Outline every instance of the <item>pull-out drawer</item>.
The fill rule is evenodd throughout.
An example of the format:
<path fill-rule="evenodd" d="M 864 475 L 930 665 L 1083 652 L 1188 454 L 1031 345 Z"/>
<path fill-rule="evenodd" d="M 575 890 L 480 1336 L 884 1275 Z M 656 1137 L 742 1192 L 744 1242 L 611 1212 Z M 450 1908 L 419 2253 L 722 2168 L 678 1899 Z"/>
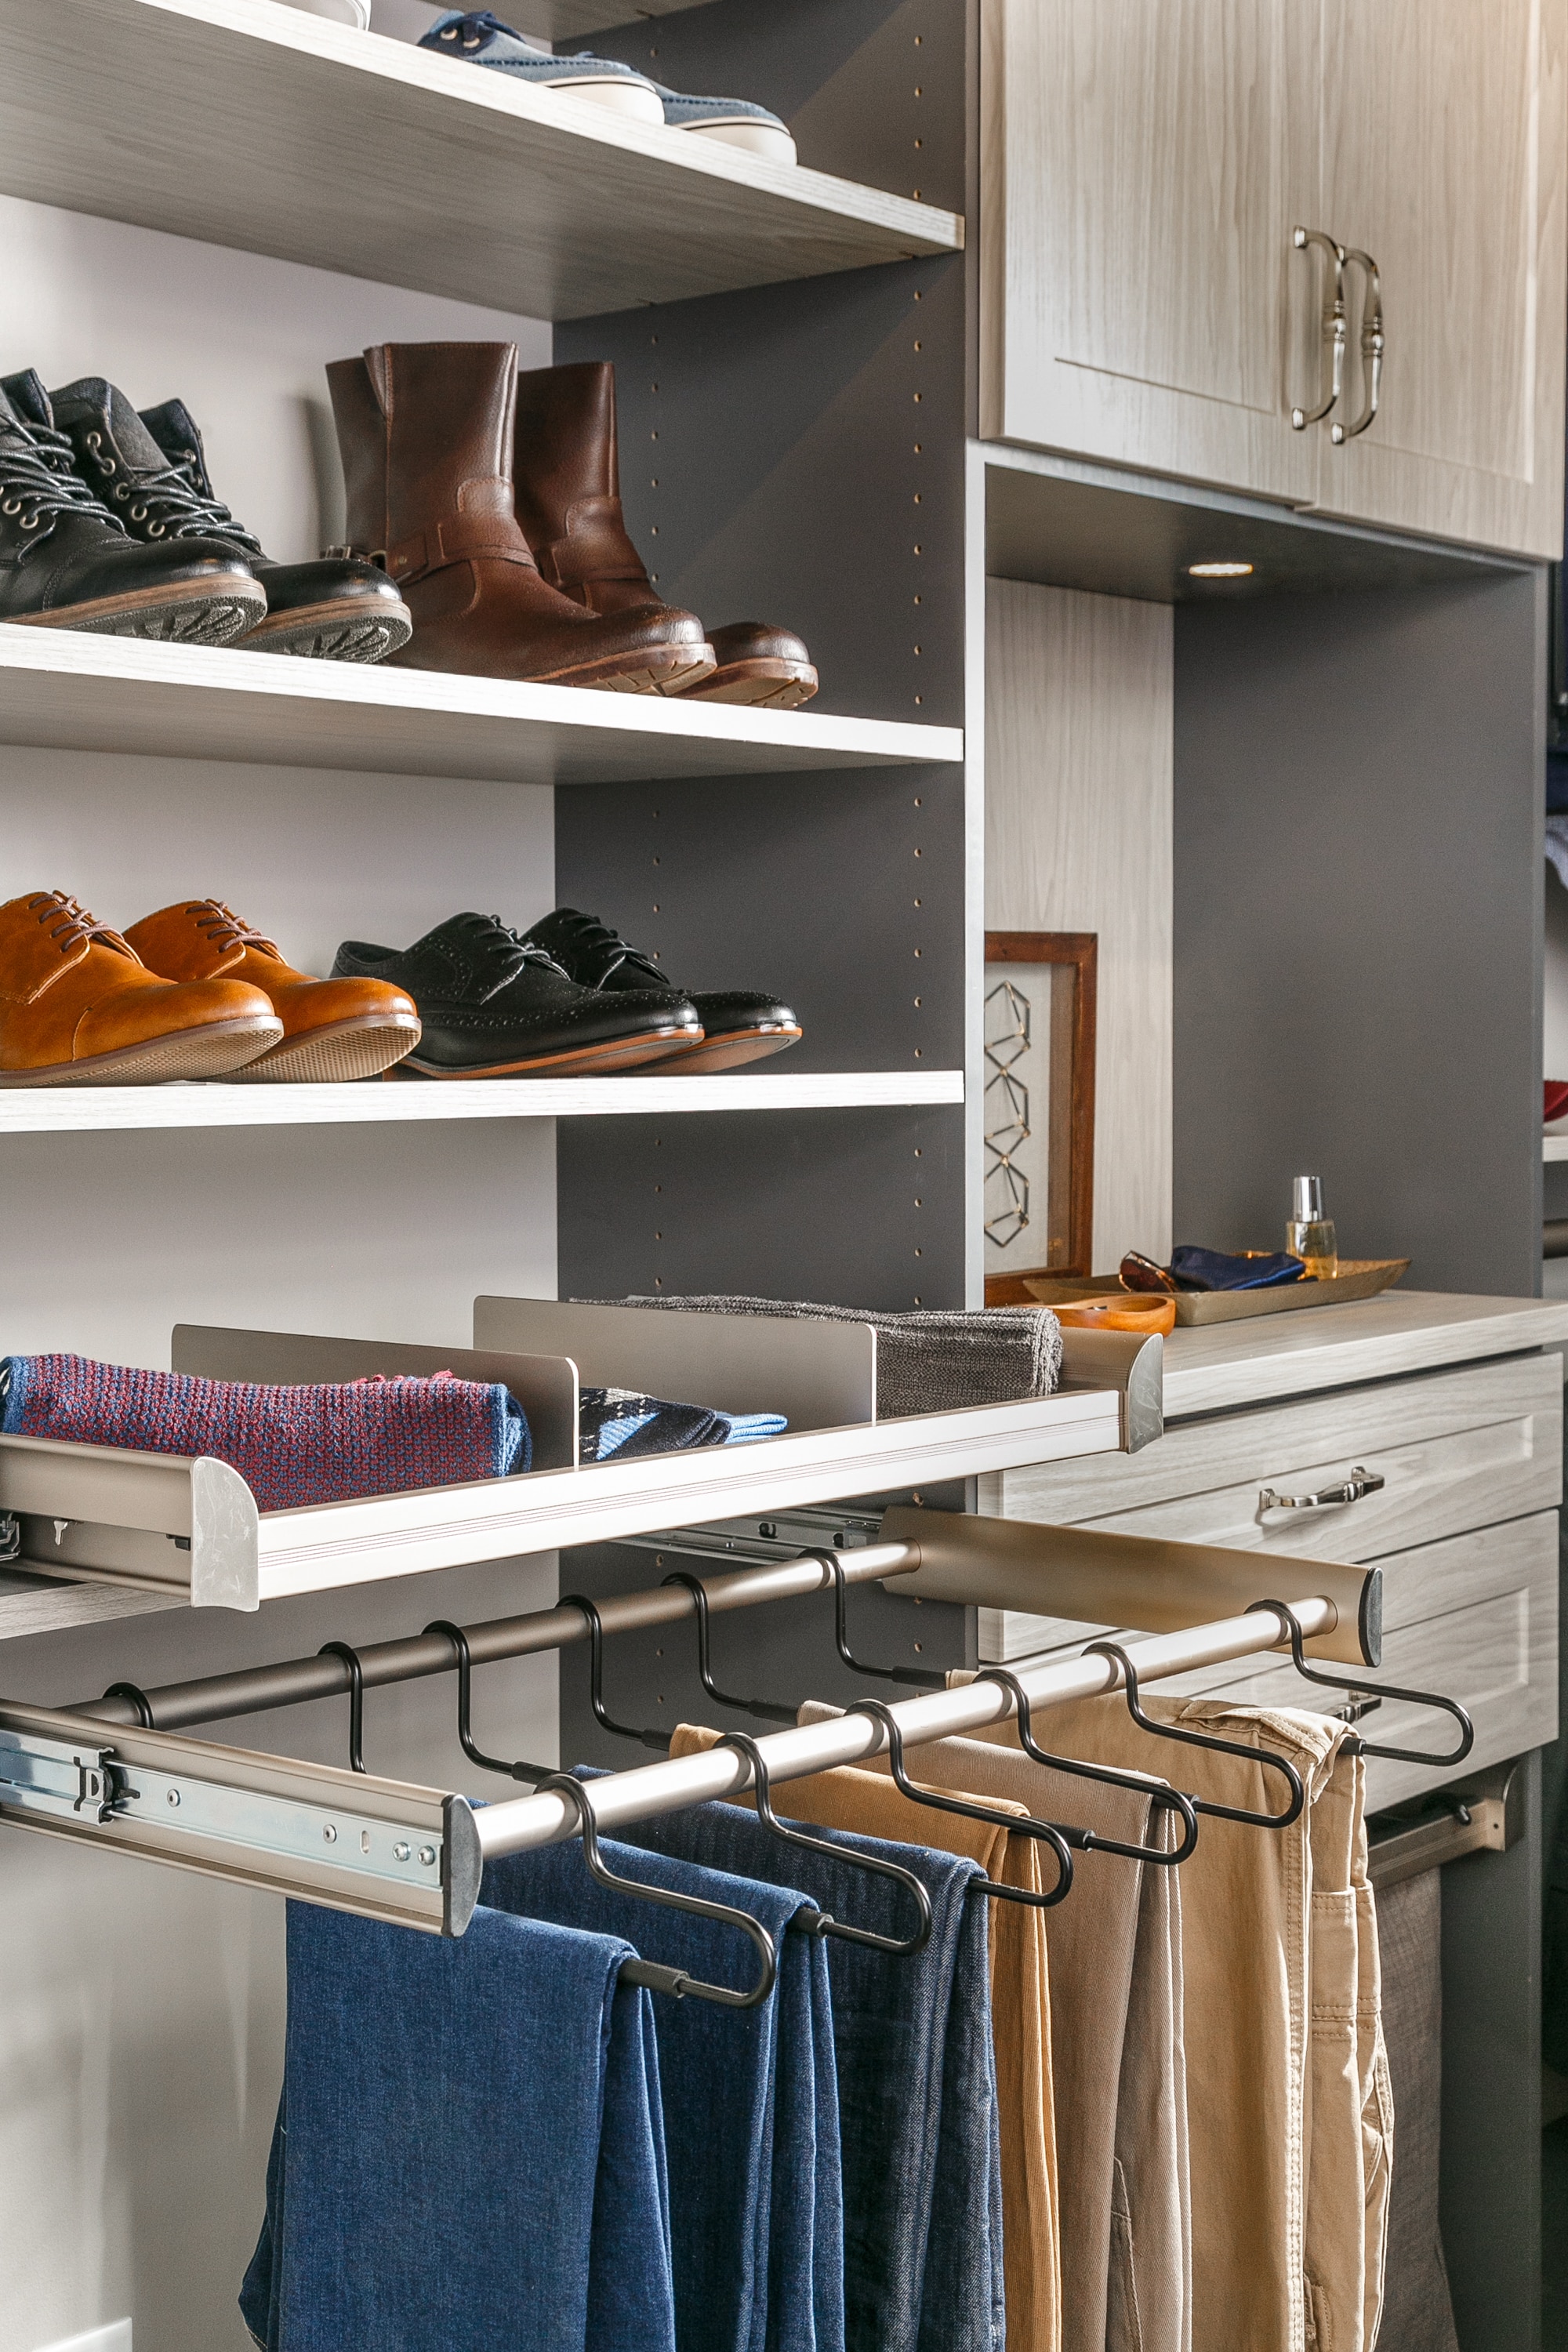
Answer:
<path fill-rule="evenodd" d="M 1468 1707 L 1475 1725 L 1476 1743 L 1465 1771 L 1504 1759 L 1557 1737 L 1558 1553 L 1556 1513 L 1549 1513 L 1384 1560 L 1385 1633 L 1382 1666 L 1366 1674 L 1369 1687 L 1384 1681 L 1440 1692 Z M 1233 1668 L 1207 1669 L 1162 1684 L 1160 1695 L 1222 1696 L 1241 1705 L 1337 1712 L 1347 1701 L 1301 1678 L 1287 1662 L 1239 1674 Z M 1386 1700 L 1357 1721 L 1373 1741 L 1441 1750 L 1453 1746 L 1457 1728 L 1443 1712 Z M 1441 1784 L 1453 1772 L 1384 1759 L 1368 1759 L 1368 1806 L 1374 1810 Z"/>
<path fill-rule="evenodd" d="M 1556 1355 L 1518 1358 L 1177 1426 L 1140 1456 L 1005 1472 L 982 1482 L 981 1508 L 997 1516 L 1348 1562 L 1365 1562 L 1556 1507 L 1562 1487 L 1563 1362 Z M 988 1660 L 1012 1659 L 1087 1635 L 1090 1630 L 1069 1621 L 994 1611 L 981 1612 L 981 1654 Z M 1344 1484 L 1354 1468 L 1384 1482 L 1353 1500 L 1287 1507 L 1269 1496 L 1315 1497 Z"/>

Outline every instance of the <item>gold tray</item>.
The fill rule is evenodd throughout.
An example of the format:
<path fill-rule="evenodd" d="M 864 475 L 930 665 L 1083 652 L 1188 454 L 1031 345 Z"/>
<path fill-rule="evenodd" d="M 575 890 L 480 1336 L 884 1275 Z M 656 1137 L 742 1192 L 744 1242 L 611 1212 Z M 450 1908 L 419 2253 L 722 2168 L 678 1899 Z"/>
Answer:
<path fill-rule="evenodd" d="M 1174 1296 L 1177 1328 L 1207 1325 L 1369 1298 L 1394 1285 L 1408 1270 L 1411 1260 L 1360 1261 L 1341 1259 L 1339 1275 L 1330 1280 L 1305 1279 L 1264 1289 L 1218 1292 L 1178 1291 Z M 1025 1287 L 1042 1304 L 1054 1307 L 1123 1291 L 1120 1277 L 1114 1275 L 1087 1278 L 1024 1276 Z M 1129 1297 L 1161 1295 L 1128 1293 Z"/>

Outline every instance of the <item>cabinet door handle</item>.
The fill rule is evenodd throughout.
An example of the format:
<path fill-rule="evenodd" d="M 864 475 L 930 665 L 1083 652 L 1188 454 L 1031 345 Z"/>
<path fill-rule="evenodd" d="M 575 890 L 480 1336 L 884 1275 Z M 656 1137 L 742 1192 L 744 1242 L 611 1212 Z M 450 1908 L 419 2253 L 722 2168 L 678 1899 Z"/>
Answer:
<path fill-rule="evenodd" d="M 1281 1494 L 1269 1487 L 1259 1489 L 1258 1508 L 1260 1513 L 1271 1510 L 1307 1510 L 1355 1502 L 1369 1494 L 1383 1489 L 1386 1483 L 1384 1475 L 1369 1472 L 1363 1465 L 1355 1465 L 1342 1483 L 1318 1492 L 1301 1496 Z"/>
<path fill-rule="evenodd" d="M 1361 415 L 1349 425 L 1337 422 L 1331 426 L 1331 440 L 1338 446 L 1364 432 L 1377 415 L 1385 343 L 1379 269 L 1373 257 L 1363 251 L 1348 247 L 1343 254 L 1343 262 L 1365 272 L 1365 289 L 1359 341 L 1365 372 L 1366 399 Z"/>
<path fill-rule="evenodd" d="M 1309 410 L 1295 405 L 1290 412 L 1291 428 L 1300 431 L 1327 416 L 1339 399 L 1342 386 L 1343 366 L 1348 333 L 1343 275 L 1346 251 L 1323 232 L 1298 226 L 1292 229 L 1292 248 L 1301 252 L 1313 244 L 1321 247 L 1331 266 L 1327 282 L 1322 317 L 1322 339 L 1327 353 L 1327 386 L 1317 406 Z"/>

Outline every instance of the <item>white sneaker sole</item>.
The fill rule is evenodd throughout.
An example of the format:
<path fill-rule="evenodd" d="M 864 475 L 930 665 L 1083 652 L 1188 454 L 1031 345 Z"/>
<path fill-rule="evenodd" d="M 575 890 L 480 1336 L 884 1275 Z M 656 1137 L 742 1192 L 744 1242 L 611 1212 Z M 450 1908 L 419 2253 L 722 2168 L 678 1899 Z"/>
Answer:
<path fill-rule="evenodd" d="M 797 163 L 797 148 L 792 136 L 780 127 L 741 118 L 729 121 L 700 121 L 676 126 L 684 133 L 718 141 L 783 164 L 793 165 Z"/>

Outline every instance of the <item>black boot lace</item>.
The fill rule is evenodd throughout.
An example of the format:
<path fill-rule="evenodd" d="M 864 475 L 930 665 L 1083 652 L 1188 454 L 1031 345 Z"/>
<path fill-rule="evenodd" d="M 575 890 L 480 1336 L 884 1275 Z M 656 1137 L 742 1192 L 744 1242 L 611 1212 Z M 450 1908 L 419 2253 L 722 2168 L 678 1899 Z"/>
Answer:
<path fill-rule="evenodd" d="M 123 530 L 118 520 L 106 512 L 89 488 L 79 478 L 72 468 L 69 445 L 63 435 L 0 419 L 0 517 L 24 532 L 48 535 L 47 530 L 63 513 L 93 511 L 107 527 Z"/>
<path fill-rule="evenodd" d="M 102 478 L 106 488 L 99 493 L 107 506 L 121 508 L 131 522 L 142 526 L 150 539 L 218 536 L 239 546 L 247 555 L 264 556 L 259 540 L 239 524 L 224 503 L 201 490 L 186 463 L 127 475 L 120 460 L 105 445 L 105 436 L 95 428 L 83 435 L 86 454 L 82 462 Z M 191 467 L 200 463 L 195 452 L 182 453 Z"/>

